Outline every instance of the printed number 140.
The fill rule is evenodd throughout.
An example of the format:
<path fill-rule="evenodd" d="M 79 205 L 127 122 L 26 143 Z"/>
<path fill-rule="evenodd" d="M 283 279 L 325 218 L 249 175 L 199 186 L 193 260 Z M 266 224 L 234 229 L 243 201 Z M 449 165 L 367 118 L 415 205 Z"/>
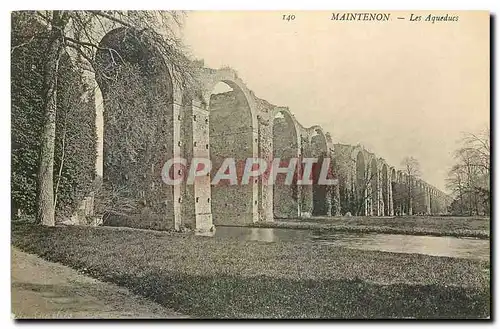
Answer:
<path fill-rule="evenodd" d="M 291 14 L 284 14 L 282 17 L 283 20 L 289 21 L 293 21 L 295 19 L 295 15 Z"/>

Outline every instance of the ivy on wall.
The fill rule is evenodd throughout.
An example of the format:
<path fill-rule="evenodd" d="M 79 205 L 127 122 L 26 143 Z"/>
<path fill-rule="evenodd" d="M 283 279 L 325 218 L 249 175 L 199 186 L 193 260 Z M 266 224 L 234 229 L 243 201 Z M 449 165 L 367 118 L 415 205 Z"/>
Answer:
<path fill-rule="evenodd" d="M 41 133 L 43 122 L 43 66 L 45 62 L 46 42 L 45 43 L 46 28 L 33 18 L 35 17 L 27 12 L 14 12 L 12 16 L 11 87 L 11 209 L 12 217 L 30 218 L 34 216 L 36 207 L 36 178 L 38 167 Z M 93 92 L 84 82 L 82 73 L 73 67 L 70 56 L 66 54 L 61 58 L 58 79 L 58 89 L 56 143 L 54 169 L 54 187 L 56 199 L 56 218 L 60 221 L 71 215 L 76 209 L 83 198 L 92 190 L 95 177 L 96 148 L 95 111 Z"/>

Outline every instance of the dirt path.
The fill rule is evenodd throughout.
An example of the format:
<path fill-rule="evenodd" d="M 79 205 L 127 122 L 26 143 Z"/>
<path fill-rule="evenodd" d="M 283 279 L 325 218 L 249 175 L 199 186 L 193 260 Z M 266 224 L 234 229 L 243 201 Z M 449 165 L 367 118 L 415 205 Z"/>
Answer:
<path fill-rule="evenodd" d="M 146 299 L 133 294 L 124 288 L 97 280 L 81 274 L 71 268 L 55 263 L 48 262 L 34 255 L 28 254 L 11 247 L 11 291 L 12 313 L 15 318 L 102 318 L 180 318 L 185 317 Z"/>

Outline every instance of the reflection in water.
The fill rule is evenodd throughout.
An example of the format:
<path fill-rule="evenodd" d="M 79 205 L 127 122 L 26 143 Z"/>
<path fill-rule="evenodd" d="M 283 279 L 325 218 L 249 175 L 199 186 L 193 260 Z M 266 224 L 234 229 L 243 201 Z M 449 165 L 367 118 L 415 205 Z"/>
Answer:
<path fill-rule="evenodd" d="M 416 253 L 429 255 L 489 260 L 489 241 L 487 240 L 447 237 L 423 236 L 384 234 L 345 234 L 341 236 L 329 234 L 329 235 L 312 236 L 312 239 L 321 243 L 330 244 L 356 249 L 371 250 L 405 253 Z"/>
<path fill-rule="evenodd" d="M 224 237 L 237 238 L 241 240 L 270 242 L 287 241 L 312 241 L 311 233 L 306 230 L 280 229 L 281 228 L 264 228 L 242 227 L 217 226 L 215 236 L 218 237 Z"/>
<path fill-rule="evenodd" d="M 271 230 L 260 231 L 259 228 L 250 228 L 250 236 L 249 240 L 260 241 L 270 242 L 274 242 L 274 232 Z"/>
<path fill-rule="evenodd" d="M 322 233 L 306 230 L 300 230 L 276 228 L 265 228 L 231 227 L 218 226 L 215 235 L 218 237 L 226 237 L 237 238 L 241 240 L 247 240 L 269 242 L 287 241 L 304 242 L 308 241 L 320 244 L 326 244 L 355 249 L 370 250 L 404 253 L 414 253 L 438 256 L 442 256 L 474 259 L 489 260 L 489 240 L 485 240 L 466 238 L 423 236 L 367 233 L 369 234 L 347 233 Z"/>

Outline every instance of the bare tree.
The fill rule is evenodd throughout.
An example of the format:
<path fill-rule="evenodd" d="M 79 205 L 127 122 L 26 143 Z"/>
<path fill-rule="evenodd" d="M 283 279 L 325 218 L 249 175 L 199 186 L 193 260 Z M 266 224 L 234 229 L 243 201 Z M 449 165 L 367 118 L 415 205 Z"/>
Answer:
<path fill-rule="evenodd" d="M 465 207 L 465 193 L 466 187 L 465 180 L 466 182 L 465 174 L 462 167 L 458 165 L 454 165 L 448 174 L 448 177 L 446 181 L 446 185 L 448 189 L 452 191 L 452 192 L 456 197 L 459 210 L 461 213 Z"/>
<path fill-rule="evenodd" d="M 361 181 L 357 182 L 357 186 L 358 190 L 356 201 L 356 214 L 360 215 L 364 213 L 363 209 L 368 201 L 369 200 L 373 202 L 375 201 L 374 198 L 377 192 L 375 191 L 369 191 L 370 187 L 372 187 L 373 182 L 377 177 L 378 173 L 371 170 L 366 170 L 365 168 L 364 176 Z M 367 215 L 366 213 L 363 215 Z"/>
<path fill-rule="evenodd" d="M 454 156 L 456 163 L 449 171 L 449 176 L 447 180 L 447 186 L 453 193 L 455 197 L 454 207 L 454 211 L 463 214 L 471 215 L 485 213 L 489 212 L 490 204 L 490 129 L 486 129 L 478 134 L 470 133 L 465 133 L 460 141 L 462 146 L 456 150 Z"/>
<path fill-rule="evenodd" d="M 407 184 L 408 210 L 408 214 L 411 215 L 413 214 L 413 207 L 415 200 L 416 195 L 415 190 L 413 185 L 414 185 L 417 179 L 421 176 L 420 165 L 419 161 L 415 158 L 411 156 L 406 156 L 403 160 L 401 164 L 403 168 L 403 172 L 407 175 L 408 180 Z"/>

